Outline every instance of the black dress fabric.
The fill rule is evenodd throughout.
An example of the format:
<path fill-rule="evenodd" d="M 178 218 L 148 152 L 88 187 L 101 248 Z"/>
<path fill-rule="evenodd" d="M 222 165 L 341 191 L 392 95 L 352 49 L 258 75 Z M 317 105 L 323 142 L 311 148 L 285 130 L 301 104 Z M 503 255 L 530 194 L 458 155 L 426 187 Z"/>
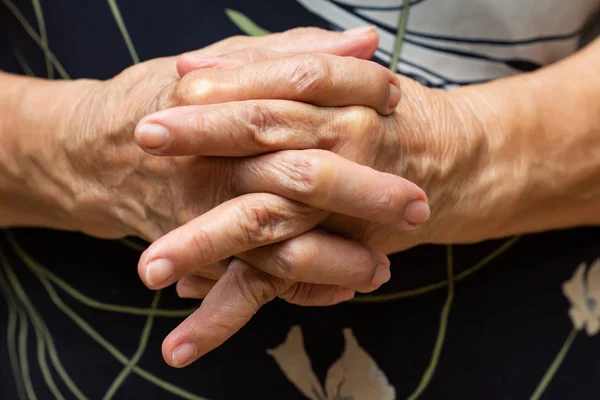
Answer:
<path fill-rule="evenodd" d="M 302 308 L 277 300 L 265 306 L 245 328 L 225 344 L 186 369 L 172 369 L 161 359 L 160 342 L 199 302 L 179 299 L 172 288 L 162 291 L 151 320 L 147 315 L 156 294 L 144 288 L 136 273 L 139 252 L 119 241 L 100 240 L 79 234 L 37 229 L 12 229 L 0 233 L 0 288 L 4 301 L 0 301 L 0 399 L 38 398 L 93 399 L 258 399 L 379 400 L 401 398 L 442 399 L 528 399 L 536 392 L 545 399 L 596 399 L 600 397 L 600 308 L 600 228 L 582 228 L 491 241 L 469 246 L 421 246 L 392 256 L 392 280 L 377 292 L 346 304 L 325 308 Z M 118 1 L 118 5 L 141 60 L 189 51 L 244 32 L 225 11 L 234 9 L 269 31 L 281 31 L 302 25 L 339 29 L 298 2 L 287 0 L 174 0 Z M 108 79 L 132 64 L 131 58 L 107 1 L 41 0 L 51 49 L 73 78 Z M 0 1 L 0 69 L 22 74 L 15 49 L 38 76 L 46 75 L 44 55 L 13 14 L 16 6 L 31 25 L 37 28 L 32 2 L 12 0 L 12 8 Z M 310 361 L 305 372 L 317 378 L 310 396 L 289 379 L 289 365 L 277 361 L 275 349 L 291 337 L 297 339 L 301 331 L 299 349 Z M 364 392 L 360 384 L 388 388 Z"/>

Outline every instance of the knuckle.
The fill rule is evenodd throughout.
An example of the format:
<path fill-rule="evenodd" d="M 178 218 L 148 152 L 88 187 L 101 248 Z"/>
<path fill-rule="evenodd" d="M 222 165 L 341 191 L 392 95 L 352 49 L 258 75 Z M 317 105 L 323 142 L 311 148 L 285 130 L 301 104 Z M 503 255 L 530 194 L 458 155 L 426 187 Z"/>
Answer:
<path fill-rule="evenodd" d="M 292 57 L 290 61 L 293 63 L 293 71 L 291 75 L 290 83 L 292 87 L 299 96 L 305 96 L 319 93 L 331 81 L 331 69 L 329 64 L 325 58 L 319 55 L 309 54 L 303 54 Z"/>
<path fill-rule="evenodd" d="M 255 293 L 250 286 L 250 280 L 246 268 L 236 268 L 231 265 L 229 272 L 230 272 L 229 277 L 228 284 L 239 293 L 239 295 L 251 308 L 251 312 L 250 316 L 254 314 L 260 307 L 262 303 L 260 303 L 260 293 Z"/>
<path fill-rule="evenodd" d="M 284 254 L 278 254 L 270 260 L 272 265 L 272 275 L 279 277 L 279 278 L 293 281 L 297 281 L 295 271 L 291 267 L 289 260 Z"/>
<path fill-rule="evenodd" d="M 260 279 L 253 279 L 252 274 L 247 268 L 232 268 L 230 278 L 230 282 L 237 290 L 242 299 L 250 306 L 251 314 L 244 316 L 248 318 L 258 311 L 261 306 L 272 300 L 286 289 L 286 283 L 282 280 L 271 276 L 257 277 Z"/>
<path fill-rule="evenodd" d="M 314 263 L 318 256 L 318 252 L 315 246 L 297 241 L 291 240 L 283 245 L 273 258 L 274 270 L 274 274 L 280 278 L 295 281 L 302 281 L 310 268 Z"/>
<path fill-rule="evenodd" d="M 212 262 L 215 254 L 215 248 L 211 238 L 205 230 L 201 229 L 197 229 L 190 235 L 191 247 L 193 248 L 194 258 L 194 263 L 197 265 L 203 265 L 208 264 Z"/>
<path fill-rule="evenodd" d="M 382 129 L 382 121 L 377 111 L 371 108 L 356 106 L 352 106 L 344 109 L 340 115 L 339 119 L 333 123 L 334 127 L 333 129 L 344 133 L 347 139 L 353 139 L 365 137 L 371 138 L 377 135 Z"/>
<path fill-rule="evenodd" d="M 279 238 L 280 234 L 279 226 L 282 221 L 281 215 L 266 202 L 253 202 L 251 203 L 242 203 L 239 207 L 241 234 L 241 240 L 245 246 L 249 246 L 266 243 L 274 242 Z"/>
<path fill-rule="evenodd" d="M 242 111 L 243 115 L 238 115 L 236 118 L 237 121 L 236 126 L 246 126 L 246 132 L 250 143 L 253 146 L 257 145 L 261 148 L 271 148 L 276 142 L 278 135 L 270 135 L 269 130 L 276 122 L 270 109 L 263 104 L 256 102 L 247 105 Z"/>
<path fill-rule="evenodd" d="M 317 155 L 318 150 L 308 150 L 302 152 L 302 156 L 298 157 L 294 157 L 286 163 L 282 163 L 280 167 L 285 169 L 284 173 L 289 179 L 289 183 L 292 191 L 299 197 L 304 199 L 313 198 L 319 194 L 320 182 L 324 167 L 320 159 Z"/>
<path fill-rule="evenodd" d="M 180 106 L 199 104 L 205 103 L 219 93 L 218 90 L 211 79 L 209 79 L 205 74 L 207 70 L 198 70 L 187 74 L 180 80 L 175 89 L 173 95 L 175 103 Z"/>

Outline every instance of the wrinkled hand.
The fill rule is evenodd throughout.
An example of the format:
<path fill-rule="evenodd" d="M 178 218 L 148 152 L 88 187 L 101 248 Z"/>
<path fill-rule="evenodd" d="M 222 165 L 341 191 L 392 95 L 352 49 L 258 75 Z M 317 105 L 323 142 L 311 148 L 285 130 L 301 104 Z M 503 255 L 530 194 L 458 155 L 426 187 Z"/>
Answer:
<path fill-rule="evenodd" d="M 298 140 L 267 141 L 245 149 L 237 148 L 233 157 L 156 157 L 143 152 L 134 141 L 132 129 L 143 115 L 153 111 L 182 105 L 227 102 L 235 95 L 248 100 L 273 97 L 297 101 L 301 107 L 310 103 L 315 110 L 338 106 L 363 105 L 383 114 L 392 112 L 399 99 L 397 78 L 384 68 L 372 62 L 330 55 L 313 56 L 271 57 L 258 69 L 250 67 L 230 80 L 220 81 L 215 69 L 189 72 L 201 66 L 217 46 L 182 58 L 177 66 L 173 58 L 150 61 L 131 68 L 110 81 L 86 85 L 87 91 L 76 107 L 61 147 L 67 153 L 58 162 L 68 164 L 68 173 L 60 174 L 61 183 L 72 193 L 68 216 L 76 219 L 79 229 L 94 236 L 117 237 L 134 234 L 152 241 L 186 222 L 203 225 L 206 229 L 192 237 L 184 234 L 181 238 L 196 248 L 196 254 L 207 265 L 259 247 L 254 256 L 248 251 L 247 260 L 278 271 L 296 274 L 305 269 L 307 277 L 304 283 L 295 285 L 292 279 L 279 279 L 276 294 L 301 304 L 332 304 L 352 297 L 355 290 L 365 292 L 374 290 L 389 278 L 389 262 L 383 254 L 368 247 L 324 231 L 310 232 L 332 212 L 408 229 L 425 220 L 418 207 L 416 216 L 410 203 L 426 201 L 425 193 L 415 185 L 394 175 L 382 173 L 350 161 L 333 153 L 319 150 L 299 150 L 260 155 L 266 151 L 285 149 L 311 149 L 319 146 L 317 142 L 305 145 Z M 342 54 L 371 55 L 377 43 L 375 32 L 367 31 L 360 35 L 307 30 L 241 42 L 278 46 L 287 52 L 291 41 L 300 52 L 302 47 Z M 146 284 L 153 288 L 165 287 L 177 279 L 181 265 L 178 252 L 155 257 L 147 252 L 142 260 L 140 269 Z M 151 147 L 159 143 L 164 133 L 157 124 L 138 130 L 138 139 Z M 259 114 L 245 111 L 222 116 L 230 121 L 251 118 L 257 127 L 263 123 L 259 110 Z M 321 254 L 314 253 L 325 243 L 337 253 Z M 299 120 L 313 118 L 306 111 L 295 112 Z M 236 137 L 236 129 L 247 125 L 233 123 L 230 138 Z M 270 252 L 272 263 L 259 255 L 261 250 Z M 330 266 L 328 271 L 313 274 L 322 265 Z M 333 72 L 327 76 L 320 74 L 324 65 Z M 247 83 L 260 81 L 261 77 L 272 77 L 252 87 Z M 231 270 L 246 274 L 245 270 L 234 266 Z M 175 67 L 185 76 L 179 81 Z M 216 269 L 215 278 L 225 271 Z M 319 37 L 303 41 L 299 37 Z M 328 139 L 315 136 L 319 143 Z M 248 269 L 253 277 L 258 270 Z M 216 346 L 223 336 L 209 346 Z"/>
<path fill-rule="evenodd" d="M 140 263 L 140 273 L 144 275 L 146 262 L 153 259 L 169 259 L 176 271 L 170 282 L 182 277 L 178 284 L 178 293 L 185 297 L 206 297 L 199 310 L 169 335 L 163 344 L 163 356 L 173 366 L 185 365 L 217 346 L 242 327 L 263 304 L 287 292 L 294 282 L 334 283 L 343 286 L 355 268 L 316 268 L 322 265 L 330 265 L 344 253 L 342 248 L 322 239 L 319 235 L 336 233 L 342 237 L 354 239 L 384 252 L 395 252 L 421 243 L 461 241 L 470 241 L 476 234 L 460 216 L 465 206 L 473 207 L 463 217 L 477 213 L 468 196 L 468 189 L 481 157 L 477 122 L 470 103 L 461 94 L 428 89 L 402 77 L 403 99 L 395 113 L 386 116 L 366 107 L 321 108 L 282 100 L 248 100 L 233 83 L 247 69 L 264 70 L 264 65 L 282 61 L 266 50 L 258 51 L 268 60 L 246 65 L 248 58 L 257 61 L 256 50 L 240 51 L 224 56 L 203 58 L 201 66 L 211 68 L 210 73 L 216 83 L 221 104 L 175 108 L 145 117 L 138 129 L 138 141 L 150 154 L 174 156 L 189 155 L 239 156 L 250 150 L 265 154 L 259 157 L 267 164 L 278 165 L 283 158 L 298 152 L 284 151 L 273 153 L 291 143 L 297 148 L 318 148 L 305 153 L 315 155 L 324 150 L 373 168 L 413 179 L 427 189 L 433 208 L 433 219 L 415 231 L 354 215 L 329 213 L 320 220 L 320 225 L 326 232 L 314 231 L 290 240 L 240 253 L 243 249 L 227 240 L 227 229 L 212 222 L 238 216 L 219 207 L 163 237 L 148 249 Z M 330 183 L 326 178 L 344 170 L 344 162 L 338 158 L 335 166 L 311 161 L 302 176 L 302 181 Z M 218 257 L 211 258 L 210 262 L 237 256 L 219 281 L 206 275 L 212 268 L 204 253 L 216 243 L 219 247 Z M 164 127 L 169 131 L 168 139 L 159 144 L 148 142 L 140 128 L 147 123 Z M 381 203 L 391 204 L 392 195 L 361 188 L 366 204 L 374 198 Z M 283 222 L 276 211 L 272 210 L 263 216 L 271 231 L 277 231 Z M 413 211 L 420 220 L 427 219 L 428 209 L 417 203 Z M 335 71 L 320 64 L 321 76 L 335 76 Z M 307 198 L 295 198 L 296 193 L 279 193 L 306 203 Z M 268 76 L 257 82 L 268 86 Z M 343 186 L 355 186 L 348 179 Z M 358 69 L 352 74 L 360 76 L 362 70 Z M 271 191 L 273 187 L 263 187 L 263 191 Z M 283 258 L 294 262 L 280 262 Z M 331 274 L 338 269 L 342 274 Z M 304 244 L 311 236 L 316 238 Z M 369 81 L 364 74 L 366 87 Z M 345 201 L 340 197 L 336 203 Z"/>
<path fill-rule="evenodd" d="M 133 139 L 133 129 L 143 116 L 158 110 L 184 105 L 226 102 L 228 96 L 243 96 L 245 100 L 278 97 L 323 106 L 363 105 L 389 113 L 399 100 L 399 91 L 391 92 L 390 85 L 397 88 L 397 79 L 382 67 L 374 63 L 357 59 L 328 56 L 318 60 L 307 54 L 274 61 L 260 69 L 249 69 L 227 81 L 219 82 L 212 69 L 194 71 L 179 79 L 177 72 L 185 63 L 177 64 L 174 58 L 152 60 L 130 68 L 111 80 L 88 85 L 71 118 L 70 128 L 65 131 L 62 144 L 74 176 L 72 213 L 81 230 L 94 236 L 115 237 L 132 234 L 153 240 L 219 204 L 241 194 L 264 191 L 264 186 L 285 192 L 302 191 L 302 187 L 293 187 L 273 170 L 262 169 L 258 159 L 174 158 L 155 158 L 141 151 Z M 202 65 L 203 55 L 241 47 L 268 45 L 286 50 L 319 49 L 333 53 L 371 55 L 378 40 L 373 30 L 357 35 L 306 29 L 260 38 L 239 38 L 229 39 L 183 58 Z M 350 215 L 370 218 L 369 211 L 353 203 L 341 205 L 340 213 L 350 206 Z M 359 67 L 371 83 L 365 86 L 357 78 L 348 83 L 347 74 Z M 264 147 L 280 149 L 300 149 L 294 141 L 281 141 L 277 143 L 264 143 Z M 313 198 L 308 192 L 288 198 L 301 201 L 300 197 L 310 197 L 316 208 L 336 198 Z M 376 184 L 373 178 L 381 175 L 371 170 L 361 169 L 360 180 L 369 185 Z M 422 197 L 422 192 L 403 180 L 396 189 L 411 188 L 401 196 Z M 146 137 L 151 141 L 161 140 L 163 132 L 150 124 Z M 237 150 L 235 156 L 250 156 L 260 153 L 260 148 Z M 337 75 L 329 77 L 320 76 L 319 72 L 325 62 Z M 302 165 L 307 155 L 299 152 L 295 158 L 284 160 Z M 330 164 L 337 161 L 335 155 L 323 154 L 316 157 Z M 231 114 L 226 116 L 235 127 L 234 119 L 245 119 L 251 115 Z M 243 190 L 237 188 L 241 173 L 245 173 Z M 400 214 L 393 223 L 402 223 L 404 210 L 398 210 Z M 252 117 L 259 126 L 262 116 L 255 113 Z M 388 175 L 387 180 L 401 181 Z M 248 86 L 261 80 L 264 84 Z M 294 165 L 289 165 L 292 174 Z M 273 77 L 265 81 L 264 76 Z M 398 198 L 406 202 L 411 199 Z"/>
<path fill-rule="evenodd" d="M 393 113 L 376 112 L 374 107 L 355 106 L 321 107 L 276 98 L 278 93 L 273 92 L 269 99 L 248 100 L 236 85 L 214 86 L 218 103 L 173 108 L 146 116 L 138 126 L 137 139 L 141 147 L 151 154 L 162 156 L 206 155 L 224 157 L 237 157 L 253 152 L 268 165 L 297 152 L 282 151 L 290 148 L 303 149 L 302 154 L 335 154 L 364 166 L 408 179 L 427 191 L 432 218 L 417 230 L 410 229 L 410 223 L 402 224 L 384 223 L 388 218 L 361 217 L 348 212 L 330 214 L 320 225 L 329 232 L 360 241 L 386 253 L 393 253 L 424 243 L 468 243 L 482 239 L 482 233 L 470 225 L 479 208 L 469 196 L 469 189 L 484 178 L 476 176 L 485 160 L 486 141 L 477 116 L 477 92 L 467 88 L 448 91 L 427 88 L 406 77 L 398 77 L 402 88 L 402 100 Z M 245 69 L 265 70 L 263 65 L 284 64 L 294 57 L 276 57 L 272 51 L 253 49 L 239 51 L 216 57 L 205 57 L 199 65 L 211 68 L 210 73 L 216 82 L 234 82 Z M 311 163 L 307 181 L 314 181 L 316 186 L 330 182 L 323 178 L 344 170 L 345 161 L 336 158 L 336 165 Z M 147 123 L 162 127 L 169 132 L 168 140 L 157 146 L 149 146 L 140 130 Z M 322 81 L 337 80 L 338 74 L 325 62 L 327 55 L 309 55 L 314 58 Z M 203 225 L 199 224 L 181 228 L 164 237 L 149 250 L 159 246 L 179 246 L 168 236 L 192 235 L 195 229 L 202 229 Z M 181 244 L 181 262 L 190 262 L 194 253 Z M 386 194 L 364 192 L 365 200 L 375 196 L 380 202 L 391 202 Z M 345 71 L 339 75 L 361 76 L 363 64 L 357 64 L 352 72 Z M 311 200 L 283 191 L 282 195 L 308 204 Z M 258 54 L 267 60 L 248 64 Z M 316 92 L 326 92 L 323 87 L 312 88 Z M 364 91 L 368 90 L 369 83 L 363 83 Z M 265 187 L 264 192 L 271 192 L 273 187 Z M 457 215 L 466 220 L 458 222 Z M 341 196 L 335 203 L 343 203 Z M 292 97 L 283 91 L 282 96 Z M 327 207 L 316 206 L 331 212 Z"/>

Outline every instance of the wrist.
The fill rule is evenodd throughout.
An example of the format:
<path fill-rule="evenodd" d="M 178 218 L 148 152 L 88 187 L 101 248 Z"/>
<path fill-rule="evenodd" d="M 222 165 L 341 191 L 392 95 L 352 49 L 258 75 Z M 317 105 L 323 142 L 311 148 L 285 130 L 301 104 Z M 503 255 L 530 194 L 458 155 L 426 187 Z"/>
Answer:
<path fill-rule="evenodd" d="M 480 156 L 476 165 L 471 169 L 469 179 L 464 188 L 462 212 L 460 216 L 459 230 L 472 233 L 466 242 L 474 242 L 527 232 L 532 227 L 529 219 L 532 207 L 540 206 L 539 202 L 544 196 L 542 192 L 536 191 L 534 183 L 537 179 L 536 175 L 543 169 L 540 158 L 534 155 L 533 144 L 540 139 L 534 132 L 540 132 L 538 113 L 536 102 L 522 82 L 509 83 L 503 80 L 495 82 L 456 89 L 453 93 L 464 106 L 472 127 L 471 134 L 479 143 Z M 518 80 L 522 78 L 508 78 Z M 519 93 L 518 97 L 513 93 Z"/>
<path fill-rule="evenodd" d="M 397 142 L 393 147 L 398 149 L 395 159 L 394 172 L 420 186 L 427 194 L 431 211 L 430 220 L 416 231 L 417 235 L 427 238 L 428 243 L 473 242 L 488 234 L 487 229 L 480 221 L 482 206 L 478 198 L 486 195 L 481 177 L 486 164 L 488 142 L 482 122 L 468 95 L 461 90 L 449 91 L 426 88 L 409 79 L 402 78 L 403 98 L 398 107 L 395 131 L 400 132 L 395 138 Z"/>
<path fill-rule="evenodd" d="M 69 175 L 75 178 L 66 183 L 69 195 L 63 205 L 78 230 L 95 237 L 116 238 L 127 236 L 137 236 L 152 241 L 167 232 L 159 223 L 165 215 L 156 216 L 147 208 L 147 203 L 156 199 L 170 183 L 168 169 L 178 161 L 147 155 L 136 143 L 133 133 L 135 125 L 146 113 L 153 112 L 159 105 L 153 101 L 160 97 L 132 91 L 129 83 L 114 78 L 107 81 L 93 82 L 86 88 L 69 117 L 60 140 Z"/>
<path fill-rule="evenodd" d="M 542 70 L 536 73 L 526 74 L 457 90 L 466 101 L 479 122 L 481 136 L 485 138 L 485 154 L 472 186 L 474 199 L 479 203 L 480 220 L 472 222 L 481 228 L 480 239 L 488 239 L 506 236 L 599 223 L 600 199 L 598 185 L 600 168 L 598 124 L 589 123 L 598 117 L 587 116 L 581 111 L 589 107 L 589 99 L 576 89 L 570 96 L 558 97 L 557 93 L 564 92 L 565 84 L 551 71 Z M 569 111 L 563 109 L 575 100 L 583 102 Z"/>
<path fill-rule="evenodd" d="M 69 183 L 71 177 L 68 162 L 65 158 L 64 145 L 65 131 L 73 112 L 90 82 L 84 81 L 50 81 L 1 73 L 0 78 L 4 92 L 0 97 L 0 104 L 6 112 L 0 122 L 0 138 L 4 152 L 1 164 L 0 180 L 1 224 L 5 226 L 33 226 L 63 229 L 78 229 L 69 211 L 69 204 L 73 197 Z"/>

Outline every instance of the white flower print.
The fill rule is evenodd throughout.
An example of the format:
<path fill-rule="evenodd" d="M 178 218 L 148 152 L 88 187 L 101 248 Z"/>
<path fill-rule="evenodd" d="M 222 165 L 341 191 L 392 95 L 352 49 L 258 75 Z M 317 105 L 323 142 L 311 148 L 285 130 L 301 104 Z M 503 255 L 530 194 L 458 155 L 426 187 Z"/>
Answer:
<path fill-rule="evenodd" d="M 267 350 L 268 354 L 272 356 L 288 379 L 310 400 L 395 400 L 395 390 L 389 383 L 388 379 L 368 353 L 360 347 L 351 329 L 344 329 L 345 349 L 341 357 L 329 368 L 324 389 L 312 369 L 311 361 L 304 348 L 302 332 L 299 326 L 293 326 L 290 331 L 284 343 L 272 350 Z"/>
<path fill-rule="evenodd" d="M 592 336 L 597 334 L 600 330 L 600 259 L 597 259 L 588 270 L 585 263 L 580 264 L 573 275 L 571 279 L 563 284 L 563 292 L 572 305 L 568 312 L 575 328 L 579 331 L 585 328 L 588 335 Z"/>

